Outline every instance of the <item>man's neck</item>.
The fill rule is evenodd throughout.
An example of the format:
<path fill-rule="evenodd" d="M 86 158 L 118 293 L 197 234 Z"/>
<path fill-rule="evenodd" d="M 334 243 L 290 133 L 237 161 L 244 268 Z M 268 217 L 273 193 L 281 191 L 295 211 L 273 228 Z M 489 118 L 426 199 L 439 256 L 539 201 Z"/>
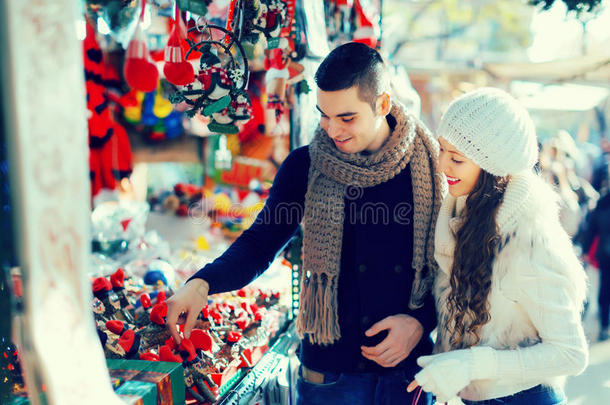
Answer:
<path fill-rule="evenodd" d="M 387 117 L 385 117 L 382 121 L 379 129 L 374 143 L 370 145 L 366 152 L 373 153 L 380 149 L 386 141 L 390 135 L 392 130 L 388 122 Z"/>

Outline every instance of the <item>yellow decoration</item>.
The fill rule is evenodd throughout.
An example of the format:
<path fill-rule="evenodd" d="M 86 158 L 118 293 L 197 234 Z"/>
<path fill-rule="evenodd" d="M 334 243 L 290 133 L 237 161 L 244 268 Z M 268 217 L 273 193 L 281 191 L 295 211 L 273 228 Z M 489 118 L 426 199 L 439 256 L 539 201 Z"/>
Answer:
<path fill-rule="evenodd" d="M 137 106 L 129 107 L 124 108 L 124 118 L 130 122 L 139 122 L 141 119 L 141 105 Z"/>
<path fill-rule="evenodd" d="M 214 202 L 214 206 L 215 210 L 226 213 L 230 211 L 232 206 L 232 204 L 230 198 L 227 194 L 222 193 L 215 195 Z"/>
<path fill-rule="evenodd" d="M 171 103 L 168 99 L 163 98 L 161 90 L 160 81 L 155 94 L 155 96 L 153 107 L 153 113 L 156 117 L 161 119 L 165 118 L 172 112 L 173 108 Z"/>
<path fill-rule="evenodd" d="M 237 134 L 228 134 L 230 135 L 226 135 L 227 139 L 227 149 L 234 155 L 238 155 L 240 154 L 241 146 L 239 139 L 239 135 Z"/>
<path fill-rule="evenodd" d="M 204 236 L 200 236 L 196 239 L 195 244 L 197 248 L 197 249 L 201 250 L 206 251 L 210 249 L 209 243 L 208 242 Z"/>

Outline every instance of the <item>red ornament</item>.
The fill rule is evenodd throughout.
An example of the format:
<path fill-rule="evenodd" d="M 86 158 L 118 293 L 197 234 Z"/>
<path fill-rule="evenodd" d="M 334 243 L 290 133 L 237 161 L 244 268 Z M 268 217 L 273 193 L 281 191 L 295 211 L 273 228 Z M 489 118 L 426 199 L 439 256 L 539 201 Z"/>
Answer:
<path fill-rule="evenodd" d="M 197 358 L 195 347 L 191 341 L 190 339 L 184 338 L 183 338 L 178 348 L 182 357 L 186 357 L 187 362 L 188 361 L 192 361 Z"/>
<path fill-rule="evenodd" d="M 193 82 L 195 78 L 194 69 L 190 62 L 185 61 L 182 47 L 182 43 L 185 42 L 185 37 L 182 36 L 183 31 L 178 20 L 181 20 L 178 9 L 176 9 L 176 22 L 169 37 L 165 50 L 164 60 L 165 62 L 163 70 L 166 79 L 171 83 L 178 86 L 184 86 Z"/>
<path fill-rule="evenodd" d="M 110 276 L 110 280 L 113 288 L 122 288 L 124 285 L 124 280 L 125 276 L 123 268 L 119 268 Z"/>
<path fill-rule="evenodd" d="M 156 354 L 149 352 L 144 353 L 140 354 L 140 360 L 151 361 L 160 361 L 160 356 Z"/>
<path fill-rule="evenodd" d="M 240 332 L 232 331 L 227 334 L 227 338 L 228 342 L 235 343 L 239 341 L 241 339 L 242 335 Z"/>
<path fill-rule="evenodd" d="M 159 357 L 161 361 L 172 362 L 182 363 L 182 358 L 178 355 L 174 354 L 171 348 L 167 346 L 164 345 L 159 348 Z"/>
<path fill-rule="evenodd" d="M 111 321 L 107 321 L 105 325 L 108 330 L 117 335 L 120 335 L 124 333 L 127 329 L 122 321 L 116 320 L 109 320 Z"/>
<path fill-rule="evenodd" d="M 159 76 L 159 73 L 155 64 L 151 60 L 146 42 L 147 40 L 142 29 L 142 21 L 146 3 L 144 0 L 142 3 L 142 13 L 134 35 L 129 44 L 126 54 L 126 59 L 124 67 L 124 77 L 130 87 L 143 92 L 150 92 L 156 89 Z"/>
<path fill-rule="evenodd" d="M 165 302 L 162 303 L 158 304 L 156 304 L 152 309 L 150 315 L 150 320 L 154 323 L 158 325 L 165 325 L 166 321 L 165 318 L 167 314 L 167 306 Z"/>
<path fill-rule="evenodd" d="M 190 338 L 196 348 L 205 351 L 211 350 L 213 345 L 213 341 L 211 337 L 208 333 L 203 330 L 199 329 L 193 329 Z"/>
<path fill-rule="evenodd" d="M 132 349 L 135 339 L 135 332 L 132 330 L 128 330 L 123 333 L 119 339 L 119 345 L 126 351 L 124 352 L 128 352 Z"/>
<path fill-rule="evenodd" d="M 112 286 L 108 280 L 104 277 L 99 277 L 94 280 L 93 285 L 93 290 L 94 294 L 95 292 L 108 291 L 112 289 Z"/>
<path fill-rule="evenodd" d="M 146 309 L 150 308 L 152 304 L 149 295 L 145 293 L 143 293 L 140 297 L 140 301 L 142 305 L 142 307 Z"/>
<path fill-rule="evenodd" d="M 158 304 L 165 302 L 166 298 L 166 292 L 164 291 L 159 291 L 157 295 L 156 302 Z"/>

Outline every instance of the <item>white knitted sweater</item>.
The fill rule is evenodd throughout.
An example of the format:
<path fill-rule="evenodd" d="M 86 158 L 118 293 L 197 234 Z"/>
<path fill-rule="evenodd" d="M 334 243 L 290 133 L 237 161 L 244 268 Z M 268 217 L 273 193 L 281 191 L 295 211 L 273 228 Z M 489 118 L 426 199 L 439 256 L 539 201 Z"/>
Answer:
<path fill-rule="evenodd" d="M 582 372 L 587 365 L 588 351 L 581 323 L 580 314 L 586 290 L 586 278 L 580 262 L 573 252 L 571 241 L 559 223 L 556 195 L 547 184 L 533 174 L 514 176 L 509 183 L 496 217 L 502 239 L 502 246 L 493 263 L 492 285 L 489 296 L 490 321 L 481 328 L 479 345 L 494 348 L 498 367 L 497 378 L 476 380 L 461 391 L 460 397 L 474 401 L 506 396 L 540 384 L 557 386 L 562 384 L 565 376 Z M 434 290 L 439 320 L 439 331 L 434 352 L 443 352 L 450 349 L 449 341 L 447 300 L 450 290 L 449 277 L 455 245 L 454 235 L 459 227 L 459 214 L 465 203 L 465 197 L 455 198 L 448 195 L 442 205 L 436 226 L 435 243 L 435 256 L 440 268 L 435 280 Z"/>

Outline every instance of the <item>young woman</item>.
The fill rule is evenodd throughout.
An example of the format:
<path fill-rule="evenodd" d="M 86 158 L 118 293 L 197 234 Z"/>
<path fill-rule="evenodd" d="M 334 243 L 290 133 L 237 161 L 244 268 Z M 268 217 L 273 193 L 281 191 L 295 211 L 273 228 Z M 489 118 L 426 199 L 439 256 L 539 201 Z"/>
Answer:
<path fill-rule="evenodd" d="M 538 152 L 534 125 L 527 111 L 507 93 L 497 89 L 483 88 L 464 95 L 454 101 L 442 118 L 439 129 L 440 167 L 449 184 L 449 194 L 443 202 L 436 226 L 435 254 L 439 267 L 434 287 L 438 316 L 438 333 L 434 355 L 420 357 L 417 362 L 422 368 L 408 388 L 411 392 L 418 384 L 426 391 L 433 392 L 441 403 L 459 395 L 465 404 L 516 404 L 543 405 L 567 403 L 561 387 L 563 377 L 582 372 L 587 365 L 588 351 L 580 319 L 586 288 L 585 274 L 568 237 L 559 222 L 556 193 L 533 172 Z"/>

